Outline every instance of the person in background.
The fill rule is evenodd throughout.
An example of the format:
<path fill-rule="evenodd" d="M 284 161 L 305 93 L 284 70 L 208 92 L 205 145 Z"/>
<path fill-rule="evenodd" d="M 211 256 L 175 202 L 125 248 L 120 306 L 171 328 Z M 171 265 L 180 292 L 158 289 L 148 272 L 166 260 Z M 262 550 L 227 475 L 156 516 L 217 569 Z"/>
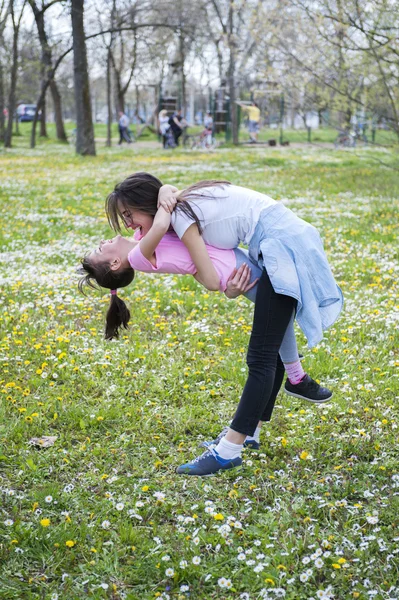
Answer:
<path fill-rule="evenodd" d="M 182 109 L 178 109 L 169 119 L 168 122 L 172 130 L 174 138 L 175 144 L 179 146 L 179 138 L 183 132 L 184 126 L 186 123 L 184 118 L 182 114 Z"/>
<path fill-rule="evenodd" d="M 250 138 L 251 143 L 255 143 L 258 141 L 258 137 L 260 118 L 260 110 L 256 102 L 252 101 L 250 105 L 247 105 L 243 103 L 237 102 L 238 105 L 247 113 L 248 117 L 248 130 Z"/>
<path fill-rule="evenodd" d="M 204 125 L 205 129 L 211 130 L 212 132 L 213 128 L 213 120 L 212 115 L 210 111 L 207 111 L 207 112 L 204 118 Z"/>
<path fill-rule="evenodd" d="M 128 128 L 129 124 L 129 119 L 126 114 L 125 114 L 121 111 L 119 111 L 119 120 L 118 125 L 120 137 L 119 144 L 120 145 L 121 145 L 124 139 L 128 144 L 132 143 L 131 137 L 130 137 Z"/>
<path fill-rule="evenodd" d="M 167 148 L 167 140 L 168 138 L 167 133 L 171 126 L 170 126 L 169 122 L 169 118 L 167 115 L 167 111 L 168 110 L 164 109 L 159 112 L 158 118 L 159 122 L 159 131 L 162 137 L 163 143 L 163 148 Z"/>

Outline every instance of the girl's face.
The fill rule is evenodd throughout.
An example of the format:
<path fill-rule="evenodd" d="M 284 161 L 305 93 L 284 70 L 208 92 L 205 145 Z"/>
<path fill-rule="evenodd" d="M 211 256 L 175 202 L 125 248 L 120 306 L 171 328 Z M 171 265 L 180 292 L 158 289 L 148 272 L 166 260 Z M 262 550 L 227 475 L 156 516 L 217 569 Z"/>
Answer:
<path fill-rule="evenodd" d="M 99 245 L 99 247 L 90 254 L 91 260 L 105 262 L 112 264 L 114 260 L 119 260 L 122 265 L 126 266 L 127 260 L 127 256 L 133 246 L 132 241 L 127 239 L 120 235 L 117 236 L 109 240 L 102 240 Z"/>
<path fill-rule="evenodd" d="M 139 230 L 139 234 L 136 234 L 135 239 L 139 240 L 147 234 L 151 227 L 153 223 L 154 217 L 148 213 L 135 209 L 129 207 L 118 201 L 118 210 L 122 218 L 126 228 L 135 230 Z"/>

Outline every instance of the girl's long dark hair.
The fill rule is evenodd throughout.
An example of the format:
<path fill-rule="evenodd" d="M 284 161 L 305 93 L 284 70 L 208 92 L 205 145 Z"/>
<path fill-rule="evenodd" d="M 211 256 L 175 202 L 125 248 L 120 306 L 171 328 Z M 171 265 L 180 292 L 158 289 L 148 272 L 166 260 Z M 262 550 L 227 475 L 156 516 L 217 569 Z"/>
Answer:
<path fill-rule="evenodd" d="M 84 288 L 87 286 L 96 289 L 100 286 L 112 290 L 127 286 L 133 281 L 135 274 L 134 270 L 131 268 L 115 271 L 111 270 L 108 263 L 93 264 L 88 255 L 82 259 L 81 264 L 80 273 L 84 276 L 79 280 L 78 287 L 81 292 L 85 294 Z M 109 339 L 118 338 L 122 327 L 127 329 L 130 318 L 130 312 L 123 300 L 116 294 L 116 293 L 110 295 L 110 304 L 106 316 L 105 339 Z"/>
<path fill-rule="evenodd" d="M 157 177 L 145 172 L 139 172 L 131 175 L 123 181 L 115 186 L 114 190 L 108 195 L 105 205 L 106 214 L 110 225 L 115 231 L 120 232 L 123 222 L 123 218 L 120 210 L 120 206 L 139 210 L 155 217 L 157 211 L 158 193 L 163 184 Z M 202 229 L 200 220 L 194 211 L 189 201 L 206 197 L 204 194 L 199 192 L 201 189 L 211 187 L 222 187 L 226 185 L 230 185 L 230 182 L 225 180 L 203 180 L 192 185 L 181 192 L 178 197 L 179 202 L 174 210 L 180 210 L 195 221 L 201 234 Z"/>

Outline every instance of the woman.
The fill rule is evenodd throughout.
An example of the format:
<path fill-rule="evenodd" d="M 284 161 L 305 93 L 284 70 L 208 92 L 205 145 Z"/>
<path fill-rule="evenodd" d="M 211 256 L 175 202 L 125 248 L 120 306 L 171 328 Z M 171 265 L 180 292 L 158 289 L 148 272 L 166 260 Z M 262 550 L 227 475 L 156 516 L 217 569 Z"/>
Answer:
<path fill-rule="evenodd" d="M 342 293 L 334 280 L 317 230 L 294 214 L 282 204 L 263 194 L 222 181 L 200 182 L 180 192 L 172 186 L 163 186 L 159 180 L 149 174 L 138 173 L 126 178 L 108 197 L 106 207 L 111 226 L 120 230 L 120 219 L 134 228 L 134 210 L 154 216 L 159 204 L 172 212 L 172 226 L 189 251 L 195 266 L 204 273 L 203 285 L 216 291 L 219 286 L 219 277 L 208 255 L 205 243 L 221 248 L 235 248 L 242 242 L 248 244 L 250 257 L 262 270 L 256 297 L 253 326 L 247 355 L 248 377 L 235 415 L 226 435 L 219 439 L 215 448 L 211 448 L 193 461 L 178 468 L 177 472 L 192 475 L 208 475 L 219 471 L 233 468 L 241 464 L 241 453 L 246 436 L 253 436 L 259 421 L 272 411 L 275 398 L 281 385 L 284 371 L 279 355 L 279 349 L 294 311 L 311 348 L 322 339 L 323 331 L 334 323 L 342 309 L 343 301 Z"/>

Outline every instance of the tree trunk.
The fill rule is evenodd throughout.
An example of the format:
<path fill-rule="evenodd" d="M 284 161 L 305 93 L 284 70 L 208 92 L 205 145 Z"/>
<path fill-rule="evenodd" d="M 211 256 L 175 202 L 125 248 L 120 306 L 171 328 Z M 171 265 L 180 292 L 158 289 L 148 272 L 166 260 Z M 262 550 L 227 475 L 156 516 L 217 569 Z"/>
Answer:
<path fill-rule="evenodd" d="M 183 112 L 183 116 L 187 115 L 186 114 L 186 107 L 187 103 L 186 92 L 186 82 L 184 66 L 185 66 L 185 57 L 184 36 L 182 30 L 180 30 L 179 40 L 179 44 L 181 64 L 181 108 Z"/>
<path fill-rule="evenodd" d="M 119 112 L 125 113 L 125 96 L 121 80 L 120 72 L 114 65 L 115 94 L 116 106 L 116 115 L 118 120 Z"/>
<path fill-rule="evenodd" d="M 52 53 L 49 45 L 44 22 L 44 9 L 39 9 L 34 0 L 28 0 L 34 14 L 35 19 L 42 51 L 42 61 L 44 68 L 44 79 L 47 79 L 52 68 Z M 54 108 L 57 140 L 64 142 L 67 141 L 67 138 L 64 126 L 62 114 L 62 104 L 61 99 L 56 82 L 52 79 L 50 86 Z M 43 135 L 42 131 L 43 121 L 42 117 L 41 130 L 40 135 Z"/>
<path fill-rule="evenodd" d="M 106 87 L 107 109 L 107 135 L 106 146 L 111 148 L 112 142 L 112 112 L 111 95 L 112 97 L 111 88 L 111 63 L 110 50 L 108 50 L 106 68 Z"/>
<path fill-rule="evenodd" d="M 86 45 L 84 29 L 84 0 L 71 0 L 71 12 L 73 43 L 74 61 L 74 83 L 75 105 L 77 124 L 76 153 L 83 155 L 96 155 L 95 146 L 91 104 Z"/>
<path fill-rule="evenodd" d="M 136 103 L 136 108 L 135 113 L 138 117 L 139 114 L 140 108 L 140 92 L 139 87 L 136 83 L 135 87 Z"/>
<path fill-rule="evenodd" d="M 8 102 L 8 117 L 7 126 L 4 139 L 4 146 L 7 148 L 11 148 L 12 138 L 13 120 L 16 107 L 16 87 L 17 83 L 18 61 L 18 50 L 19 28 L 13 24 L 13 44 L 12 57 L 11 78 Z"/>
<path fill-rule="evenodd" d="M 0 61 L 0 142 L 4 141 L 5 118 L 4 113 L 5 102 L 4 89 L 3 67 Z"/>
<path fill-rule="evenodd" d="M 232 132 L 233 144 L 238 145 L 239 141 L 238 136 L 238 128 L 237 109 L 236 100 L 235 77 L 235 52 L 234 29 L 233 25 L 234 13 L 234 0 L 230 0 L 228 20 L 228 29 L 229 33 L 228 37 L 229 53 L 228 81 L 230 101 L 231 128 Z"/>
<path fill-rule="evenodd" d="M 41 109 L 40 130 L 40 137 L 46 137 L 47 139 L 46 120 L 46 116 L 47 118 L 46 111 L 46 97 L 45 95 L 42 105 Z"/>
<path fill-rule="evenodd" d="M 65 130 L 62 113 L 62 105 L 61 96 L 59 92 L 58 87 L 54 79 L 50 83 L 50 89 L 52 97 L 54 108 L 54 113 L 55 119 L 57 140 L 64 142 L 67 142 L 67 136 Z"/>
<path fill-rule="evenodd" d="M 37 122 L 39 118 L 39 113 L 42 108 L 48 86 L 51 84 L 49 80 L 46 81 L 42 80 L 42 83 L 40 95 L 36 103 L 36 109 L 33 121 L 32 120 L 31 139 L 31 145 L 30 143 L 31 148 L 35 148 L 36 138 L 36 128 Z"/>

